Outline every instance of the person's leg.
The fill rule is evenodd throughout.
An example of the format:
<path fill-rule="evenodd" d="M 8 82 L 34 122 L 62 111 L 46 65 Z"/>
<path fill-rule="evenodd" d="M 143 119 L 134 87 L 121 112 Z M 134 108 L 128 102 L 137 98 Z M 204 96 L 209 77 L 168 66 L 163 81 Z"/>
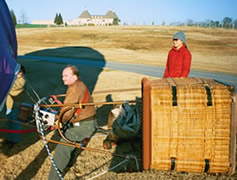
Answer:
<path fill-rule="evenodd" d="M 79 142 L 80 142 L 86 138 L 91 137 L 95 131 L 96 129 L 95 120 L 88 120 L 86 121 L 82 121 L 80 122 L 80 126 L 78 126 L 70 128 L 70 132 L 68 134 L 67 130 L 65 133 L 65 137 L 72 141 Z"/>
<path fill-rule="evenodd" d="M 90 137 L 95 131 L 95 121 L 83 121 L 85 122 L 81 122 L 79 127 L 74 127 L 67 129 L 64 135 L 65 135 L 65 137 L 72 141 L 76 141 L 79 142 L 83 140 L 87 137 Z M 55 150 L 54 159 L 54 161 L 57 167 L 61 173 L 62 173 L 65 168 L 68 164 L 71 158 L 72 151 L 76 148 L 68 146 L 58 144 Z M 60 179 L 53 165 L 51 168 L 49 176 L 49 180 Z M 63 139 L 59 140 L 62 142 L 67 142 Z"/>
<path fill-rule="evenodd" d="M 8 123 L 7 121 L 8 126 L 8 129 L 11 130 L 20 130 L 21 126 L 20 123 L 15 122 L 17 121 L 18 109 L 14 109 L 10 112 L 11 113 L 7 115 Z M 20 134 L 18 133 L 8 133 L 8 140 L 13 142 L 14 143 L 18 143 L 20 139 Z"/>
<path fill-rule="evenodd" d="M 72 151 L 76 148 L 67 146 L 64 145 L 58 144 L 56 147 L 54 157 L 54 161 L 57 167 L 61 174 L 63 174 L 62 173 L 64 169 L 67 165 L 70 159 Z M 60 179 L 56 171 L 54 166 L 52 165 L 51 164 L 51 168 L 49 176 L 49 180 L 53 180 Z M 61 142 L 65 142 L 62 138 Z"/>

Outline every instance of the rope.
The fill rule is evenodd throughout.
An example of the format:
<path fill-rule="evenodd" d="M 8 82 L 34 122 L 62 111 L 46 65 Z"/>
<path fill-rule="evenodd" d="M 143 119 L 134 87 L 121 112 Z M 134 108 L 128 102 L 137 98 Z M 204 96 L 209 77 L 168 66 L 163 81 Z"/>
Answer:
<path fill-rule="evenodd" d="M 106 170 L 103 172 L 88 179 L 89 180 L 91 180 L 100 176 L 108 172 L 113 170 L 123 164 L 127 162 L 132 158 L 136 159 L 135 160 L 136 166 L 138 171 L 139 169 L 139 167 L 138 162 L 136 157 L 132 155 L 127 155 L 124 160 L 119 163 L 111 168 L 107 170 Z"/>
<path fill-rule="evenodd" d="M 27 83 L 33 92 L 36 97 L 37 97 L 38 101 L 42 100 L 41 99 L 40 97 L 37 93 L 33 87 L 29 82 L 28 80 Z M 28 89 L 25 89 L 26 93 L 29 97 L 34 103 L 35 104 L 38 102 L 35 100 L 34 99 L 27 90 Z M 47 104 L 44 99 L 43 103 L 46 104 Z"/>
<path fill-rule="evenodd" d="M 30 81 L 27 81 L 27 85 L 28 83 L 30 87 L 35 95 L 38 99 L 39 101 L 40 99 L 40 98 L 36 91 L 35 91 L 33 87 L 29 82 Z"/>
<path fill-rule="evenodd" d="M 45 147 L 47 151 L 49 157 L 52 163 L 52 164 L 54 167 L 60 179 L 63 180 L 62 174 L 60 172 L 55 163 L 51 154 L 48 146 L 47 143 L 43 130 L 42 125 L 39 118 L 37 118 L 36 123 L 38 123 L 40 128 L 40 132 L 42 136 Z"/>
<path fill-rule="evenodd" d="M 38 102 L 35 100 L 34 99 L 31 95 L 27 90 L 26 91 L 25 89 L 26 93 L 32 101 L 34 103 Z"/>
<path fill-rule="evenodd" d="M 22 134 L 23 133 L 36 132 L 36 129 L 20 130 L 14 130 L 4 129 L 0 129 L 0 132 L 11 133 L 15 133 L 13 134 L 17 133 L 21 133 Z"/>
<path fill-rule="evenodd" d="M 14 130 L 4 129 L 0 129 L 0 132 L 11 133 L 23 133 L 36 132 L 36 129 L 32 129 L 22 130 Z M 14 122 L 14 123 L 23 125 L 27 126 L 27 125 L 23 124 L 25 123 L 20 123 L 19 121 L 4 119 L 0 119 L 0 121 L 9 121 Z M 36 126 L 30 125 L 28 125 L 29 126 L 34 127 Z"/>
<path fill-rule="evenodd" d="M 128 162 L 128 161 L 127 157 L 126 159 L 122 161 L 116 165 L 109 169 L 104 171 L 104 172 L 101 173 L 88 179 L 89 180 L 91 180 L 100 176 L 108 172 L 113 170 L 114 169 L 127 162 Z"/>

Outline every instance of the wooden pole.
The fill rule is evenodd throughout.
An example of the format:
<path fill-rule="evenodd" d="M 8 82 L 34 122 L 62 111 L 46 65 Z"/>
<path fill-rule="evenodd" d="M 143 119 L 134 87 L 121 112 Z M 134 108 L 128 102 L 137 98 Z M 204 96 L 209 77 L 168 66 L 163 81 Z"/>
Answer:
<path fill-rule="evenodd" d="M 142 101 L 131 100 L 129 101 L 120 101 L 106 102 L 102 102 L 86 103 L 80 103 L 76 104 L 72 103 L 59 104 L 55 104 L 49 105 L 39 104 L 40 107 L 67 107 L 82 108 L 84 106 L 91 106 L 106 105 L 121 104 L 123 104 L 127 102 L 130 103 L 141 103 Z"/>

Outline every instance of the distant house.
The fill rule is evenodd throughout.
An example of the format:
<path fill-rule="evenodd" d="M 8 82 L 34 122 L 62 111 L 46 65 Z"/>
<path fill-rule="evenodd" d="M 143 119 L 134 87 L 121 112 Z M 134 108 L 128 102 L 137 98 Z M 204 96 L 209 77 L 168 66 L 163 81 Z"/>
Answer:
<path fill-rule="evenodd" d="M 33 19 L 32 24 L 41 25 L 54 25 L 54 24 L 53 20 L 34 20 Z"/>
<path fill-rule="evenodd" d="M 118 17 L 115 12 L 109 11 L 104 15 L 92 15 L 87 11 L 89 10 L 84 10 L 81 15 L 76 19 L 72 21 L 71 22 L 67 21 L 68 25 L 93 25 L 97 26 L 114 25 L 119 25 L 119 21 L 120 21 Z"/>
<path fill-rule="evenodd" d="M 71 21 L 64 21 L 64 24 L 71 25 L 77 25 L 81 26 L 88 25 L 102 26 L 111 25 L 119 25 L 120 20 L 119 19 L 115 12 L 111 11 L 112 10 L 108 11 L 105 15 L 92 15 L 87 11 L 89 10 L 86 10 L 82 12 L 82 13 L 78 18 Z M 54 25 L 54 21 L 52 20 L 34 20 L 33 19 L 32 24 L 39 24 Z"/>

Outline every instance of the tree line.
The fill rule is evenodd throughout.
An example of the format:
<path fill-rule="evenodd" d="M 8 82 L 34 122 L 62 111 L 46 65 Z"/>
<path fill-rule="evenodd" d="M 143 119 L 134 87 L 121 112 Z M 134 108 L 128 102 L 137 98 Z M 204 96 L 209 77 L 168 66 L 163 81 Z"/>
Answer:
<path fill-rule="evenodd" d="M 61 25 L 64 24 L 63 19 L 61 13 L 58 14 L 57 12 L 56 15 L 54 19 L 54 23 L 57 25 Z"/>
<path fill-rule="evenodd" d="M 206 20 L 207 21 L 196 22 L 191 19 L 188 19 L 185 23 L 183 22 L 173 22 L 169 24 L 172 25 L 177 25 L 179 26 L 184 25 L 191 26 L 204 27 L 219 28 L 232 29 L 230 28 L 237 29 L 237 19 L 233 20 L 233 19 L 229 17 L 224 17 L 222 21 Z"/>
<path fill-rule="evenodd" d="M 181 26 L 183 25 L 190 26 L 205 27 L 218 28 L 233 29 L 237 29 L 237 19 L 233 20 L 233 19 L 229 17 L 226 17 L 221 21 L 208 20 L 201 22 L 196 22 L 191 19 L 189 19 L 185 22 L 173 22 L 169 24 L 172 25 Z M 64 22 L 61 13 L 56 13 L 56 15 L 54 19 L 54 23 L 57 25 L 61 25 L 65 23 Z M 11 16 L 15 25 L 17 25 L 17 19 L 13 10 L 10 11 L 11 15 Z M 22 24 L 26 24 L 26 17 L 24 13 L 21 17 L 22 18 L 21 23 Z M 166 25 L 165 21 L 164 21 L 160 24 L 162 25 Z M 152 21 L 152 25 L 155 25 L 155 23 L 156 22 Z M 124 22 L 124 25 L 128 25 L 127 23 L 125 24 Z M 118 25 L 118 23 L 114 24 L 117 25 Z"/>

